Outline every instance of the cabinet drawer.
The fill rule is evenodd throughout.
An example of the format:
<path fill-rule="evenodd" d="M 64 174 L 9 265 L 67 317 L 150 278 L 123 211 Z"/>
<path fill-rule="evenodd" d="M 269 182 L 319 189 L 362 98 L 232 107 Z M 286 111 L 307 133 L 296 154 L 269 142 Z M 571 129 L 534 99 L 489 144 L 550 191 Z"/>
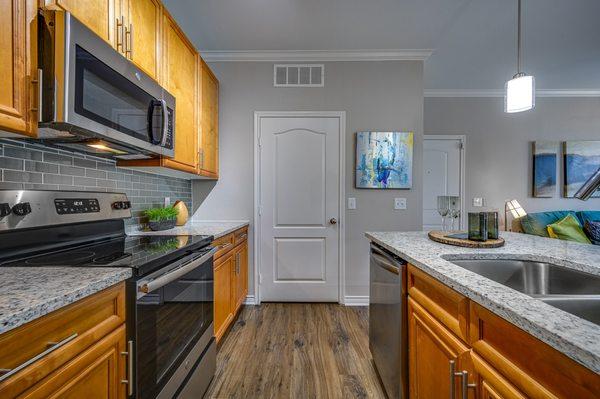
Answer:
<path fill-rule="evenodd" d="M 218 249 L 214 256 L 214 259 L 217 259 L 231 250 L 234 246 L 234 233 L 229 234 L 221 237 L 214 240 L 212 244 L 213 246 L 218 248 Z"/>
<path fill-rule="evenodd" d="M 466 342 L 468 338 L 469 299 L 453 290 L 427 274 L 418 269 L 409 263 L 408 268 L 407 286 L 409 295 L 457 336 Z"/>
<path fill-rule="evenodd" d="M 237 230 L 233 233 L 234 237 L 234 246 L 236 246 L 241 243 L 248 238 L 248 227 L 245 227 L 238 230 Z"/>
<path fill-rule="evenodd" d="M 0 397 L 11 397 L 28 388 L 67 362 L 125 322 L 125 283 L 121 283 L 10 331 L 0 336 L 0 369 L 14 369 L 48 350 L 55 345 L 56 349 L 42 356 L 35 362 L 0 383 Z"/>
<path fill-rule="evenodd" d="M 531 398 L 597 398 L 600 391 L 600 376 L 579 364 L 553 348 L 474 302 L 470 302 L 470 342 L 475 352 L 527 396 Z"/>

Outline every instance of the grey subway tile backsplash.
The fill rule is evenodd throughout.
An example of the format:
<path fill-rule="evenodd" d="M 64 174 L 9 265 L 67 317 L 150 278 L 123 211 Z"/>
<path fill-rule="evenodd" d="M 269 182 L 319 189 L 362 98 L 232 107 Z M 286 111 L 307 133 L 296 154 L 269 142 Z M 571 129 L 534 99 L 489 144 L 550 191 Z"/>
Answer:
<path fill-rule="evenodd" d="M 172 203 L 178 200 L 183 200 L 192 211 L 191 194 L 191 181 L 187 180 L 116 167 L 115 162 L 97 157 L 60 150 L 37 143 L 23 142 L 15 140 L 0 139 L 0 189 L 21 189 L 110 192 L 124 192 L 131 201 L 134 217 L 126 222 L 130 226 L 141 221 L 141 212 L 153 206 L 163 206 L 164 197 L 170 197 Z"/>

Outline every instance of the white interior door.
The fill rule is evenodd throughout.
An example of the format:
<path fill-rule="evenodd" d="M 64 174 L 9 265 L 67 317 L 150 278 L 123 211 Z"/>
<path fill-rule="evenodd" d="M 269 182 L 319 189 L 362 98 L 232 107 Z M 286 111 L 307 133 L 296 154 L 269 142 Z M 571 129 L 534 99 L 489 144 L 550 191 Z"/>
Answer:
<path fill-rule="evenodd" d="M 441 230 L 442 226 L 442 219 L 437 210 L 437 197 L 442 195 L 461 196 L 461 171 L 462 139 L 434 139 L 424 136 L 423 151 L 424 181 L 423 190 L 423 229 L 427 231 L 432 230 Z M 460 228 L 460 221 L 463 215 L 455 221 L 455 228 Z M 461 202 L 464 210 L 464 198 L 461 198 Z M 449 217 L 447 220 L 447 226 L 451 226 Z"/>
<path fill-rule="evenodd" d="M 260 296 L 262 301 L 331 302 L 338 302 L 339 282 L 339 239 L 340 193 L 340 136 L 342 127 L 340 117 L 273 117 L 261 116 L 257 123 L 259 138 L 260 234 Z"/>

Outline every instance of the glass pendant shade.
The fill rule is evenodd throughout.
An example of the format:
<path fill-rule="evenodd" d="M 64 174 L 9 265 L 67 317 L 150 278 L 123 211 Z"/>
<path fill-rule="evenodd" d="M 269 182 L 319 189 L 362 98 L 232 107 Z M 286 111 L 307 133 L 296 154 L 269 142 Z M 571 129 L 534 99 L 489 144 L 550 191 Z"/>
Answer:
<path fill-rule="evenodd" d="M 509 113 L 513 113 L 525 111 L 532 109 L 535 105 L 535 80 L 533 76 L 518 74 L 506 83 L 505 108 L 505 112 Z"/>

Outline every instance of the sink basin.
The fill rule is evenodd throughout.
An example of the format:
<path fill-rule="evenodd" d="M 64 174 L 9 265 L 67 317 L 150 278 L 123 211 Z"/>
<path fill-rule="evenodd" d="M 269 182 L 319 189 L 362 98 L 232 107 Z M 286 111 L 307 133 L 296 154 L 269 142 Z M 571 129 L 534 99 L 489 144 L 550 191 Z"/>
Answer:
<path fill-rule="evenodd" d="M 600 296 L 594 297 L 562 297 L 551 297 L 539 298 L 544 302 L 552 306 L 582 318 L 598 325 L 600 325 Z"/>
<path fill-rule="evenodd" d="M 600 295 L 600 277 L 544 262 L 503 259 L 469 259 L 467 260 L 451 260 L 452 263 L 530 296 L 563 295 Z"/>
<path fill-rule="evenodd" d="M 461 260 L 451 260 L 452 263 L 511 288 L 541 300 L 550 305 L 596 324 L 600 325 L 600 277 L 549 263 L 529 261 L 504 259 L 465 259 Z"/>

